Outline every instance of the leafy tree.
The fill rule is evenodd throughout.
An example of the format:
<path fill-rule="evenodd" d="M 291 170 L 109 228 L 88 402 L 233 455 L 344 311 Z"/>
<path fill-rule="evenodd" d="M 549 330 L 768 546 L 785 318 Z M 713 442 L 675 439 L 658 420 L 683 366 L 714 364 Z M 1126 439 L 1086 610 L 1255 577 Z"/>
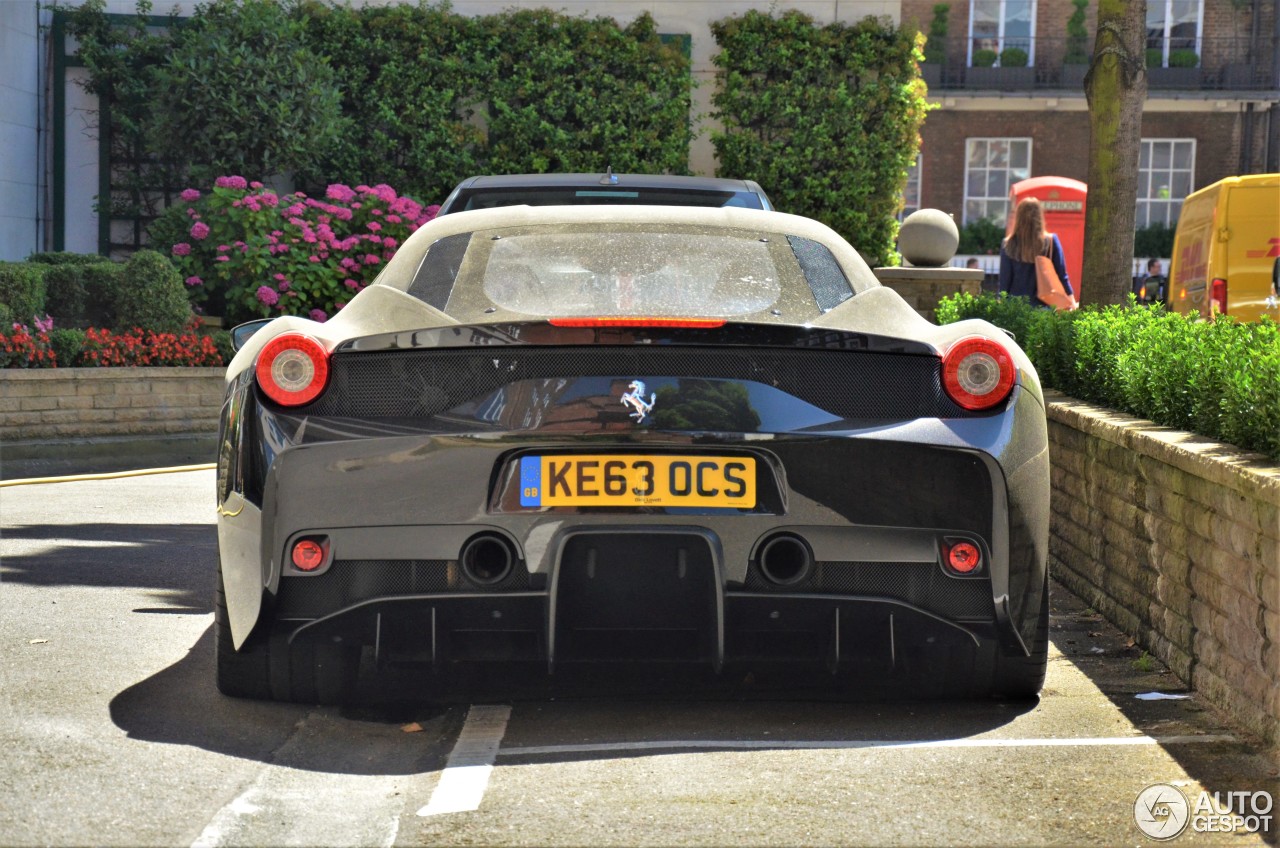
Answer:
<path fill-rule="evenodd" d="M 155 100 L 149 135 L 150 149 L 160 157 L 191 166 L 193 179 L 208 180 L 223 174 L 246 174 L 256 179 L 312 168 L 322 151 L 342 136 L 347 126 L 341 115 L 339 92 L 332 69 L 307 43 L 305 26 L 275 0 L 216 0 L 198 8 L 192 18 L 172 31 L 173 47 L 166 61 L 154 70 L 153 93 Z"/>
<path fill-rule="evenodd" d="M 718 90 L 711 100 L 724 130 L 712 134 L 721 176 L 755 179 L 766 189 L 779 208 L 818 219 L 848 238 L 873 265 L 896 263 L 894 246 L 897 230 L 895 214 L 909 167 L 914 163 L 919 144 L 919 130 L 928 107 L 918 69 L 924 37 L 912 30 L 894 28 L 872 17 L 854 24 L 815 25 L 810 17 L 792 10 L 776 17 L 755 10 L 711 24 L 720 51 L 716 56 Z"/>

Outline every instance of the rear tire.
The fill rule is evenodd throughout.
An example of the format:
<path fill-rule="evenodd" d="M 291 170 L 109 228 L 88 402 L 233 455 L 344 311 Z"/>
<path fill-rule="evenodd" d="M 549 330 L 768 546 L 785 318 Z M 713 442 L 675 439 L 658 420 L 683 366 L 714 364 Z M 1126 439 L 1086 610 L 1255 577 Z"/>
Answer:
<path fill-rule="evenodd" d="M 1049 637 L 1049 586 L 1046 580 L 1034 639 L 1028 656 L 1007 656 L 997 645 L 995 652 L 991 691 L 993 696 L 1019 700 L 1037 698 L 1046 678 Z"/>
<path fill-rule="evenodd" d="M 251 634 L 249 639 L 239 651 L 235 649 L 229 623 L 224 590 L 220 575 L 215 597 L 215 643 L 216 684 L 220 693 L 233 697 L 264 700 L 272 698 L 269 670 L 270 652 L 268 642 L 257 634 Z"/>
<path fill-rule="evenodd" d="M 359 646 L 315 642 L 304 639 L 291 646 L 285 633 L 260 633 L 261 627 L 256 628 L 239 650 L 235 650 L 229 623 L 224 590 L 220 578 L 215 598 L 215 659 L 217 688 L 223 694 L 231 697 L 312 704 L 335 704 L 343 702 L 353 687 L 358 673 L 360 654 Z"/>

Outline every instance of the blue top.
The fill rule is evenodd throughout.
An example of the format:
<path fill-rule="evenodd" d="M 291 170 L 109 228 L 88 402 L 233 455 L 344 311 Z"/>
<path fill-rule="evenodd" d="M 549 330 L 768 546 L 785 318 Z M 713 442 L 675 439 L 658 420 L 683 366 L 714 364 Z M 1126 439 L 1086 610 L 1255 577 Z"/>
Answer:
<path fill-rule="evenodd" d="M 1000 255 L 999 291 L 1014 296 L 1020 296 L 1029 298 L 1033 306 L 1049 306 L 1038 298 L 1035 262 L 1023 262 L 1009 256 L 1002 243 Z M 1074 296 L 1074 291 L 1068 278 L 1062 246 L 1056 234 L 1048 234 L 1051 242 L 1050 258 L 1065 290 Z"/>

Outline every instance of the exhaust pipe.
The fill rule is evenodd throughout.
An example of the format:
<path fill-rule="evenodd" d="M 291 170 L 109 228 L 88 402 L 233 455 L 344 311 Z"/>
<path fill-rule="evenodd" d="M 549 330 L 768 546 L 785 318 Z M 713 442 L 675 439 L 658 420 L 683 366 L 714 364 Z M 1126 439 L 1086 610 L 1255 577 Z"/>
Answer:
<path fill-rule="evenodd" d="M 515 557 L 510 543 L 501 536 L 490 534 L 483 534 L 474 537 L 466 542 L 459 553 L 459 562 L 463 573 L 470 582 L 479 586 L 490 586 L 500 583 L 511 573 Z"/>
<path fill-rule="evenodd" d="M 779 586 L 791 586 L 803 581 L 809 577 L 813 564 L 813 558 L 809 548 L 799 537 L 781 534 L 768 539 L 759 550 L 758 562 L 761 573 L 770 582 Z"/>

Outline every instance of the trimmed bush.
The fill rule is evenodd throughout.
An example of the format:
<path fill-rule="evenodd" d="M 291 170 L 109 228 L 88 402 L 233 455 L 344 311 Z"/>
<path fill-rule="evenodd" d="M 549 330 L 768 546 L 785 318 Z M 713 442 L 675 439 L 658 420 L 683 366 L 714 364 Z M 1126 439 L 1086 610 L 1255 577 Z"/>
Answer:
<path fill-rule="evenodd" d="M 15 321 L 24 324 L 30 323 L 45 314 L 46 292 L 44 279 L 47 266 L 24 263 L 0 263 L 0 303 L 9 309 L 10 319 L 2 328 L 8 329 L 9 324 Z"/>
<path fill-rule="evenodd" d="M 53 316 L 59 325 L 64 327 L 86 325 L 86 309 L 88 298 L 84 283 L 84 270 L 88 265 L 76 263 L 51 263 L 45 273 L 46 297 L 46 311 Z M 101 257 L 94 257 L 99 263 L 103 261 Z"/>
<path fill-rule="evenodd" d="M 1003 225 L 989 218 L 983 218 L 972 221 L 960 228 L 957 254 L 995 254 L 999 252 L 1004 235 Z"/>
<path fill-rule="evenodd" d="M 164 256 L 152 250 L 143 250 L 133 254 L 125 266 L 123 284 L 117 289 L 115 298 L 116 318 L 115 326 L 122 330 L 137 328 L 158 333 L 176 333 L 181 331 L 191 322 L 193 315 L 178 271 Z"/>
<path fill-rule="evenodd" d="M 981 318 L 1012 331 L 1036 367 L 1042 383 L 1083 400 L 1095 402 L 1147 418 L 1159 424 L 1187 430 L 1280 460 L 1280 325 L 1269 319 L 1241 324 L 1226 316 L 1209 323 L 1166 311 L 1162 306 L 1142 307 L 1131 306 L 1087 307 L 1072 313 L 1033 308 L 1025 299 L 961 294 L 942 300 L 937 311 L 938 322 L 947 323 L 968 318 Z"/>
<path fill-rule="evenodd" d="M 54 352 L 57 363 L 65 367 L 74 364 L 79 358 L 86 342 L 86 334 L 84 330 L 67 328 L 56 328 L 48 332 L 49 346 Z"/>
<path fill-rule="evenodd" d="M 790 10 L 776 17 L 754 10 L 711 24 L 720 52 L 715 56 L 718 90 L 711 99 L 724 129 L 711 135 L 719 158 L 718 175 L 758 180 L 780 209 L 818 219 L 846 237 L 874 266 L 896 264 L 896 213 L 908 170 L 916 160 L 920 130 L 928 105 L 917 62 L 922 58 L 923 36 L 913 30 L 895 28 L 873 17 L 855 23 L 818 26 L 806 15 Z"/>
<path fill-rule="evenodd" d="M 32 254 L 24 261 L 28 262 L 56 266 L 75 265 L 89 265 L 107 261 L 105 257 L 98 254 L 86 254 L 71 252 L 41 252 Z"/>
<path fill-rule="evenodd" d="M 993 67 L 999 55 L 994 50 L 983 48 L 973 52 L 972 57 L 972 67 Z"/>
<path fill-rule="evenodd" d="M 1030 55 L 1026 51 L 1020 48 L 1011 47 L 1004 50 L 1000 53 L 1000 66 L 1008 68 L 1017 67 L 1027 67 Z"/>
<path fill-rule="evenodd" d="M 124 264 L 105 261 L 84 267 L 80 276 L 85 294 L 83 320 L 74 322 L 79 325 L 105 327 L 116 325 L 118 293 L 125 284 Z"/>

